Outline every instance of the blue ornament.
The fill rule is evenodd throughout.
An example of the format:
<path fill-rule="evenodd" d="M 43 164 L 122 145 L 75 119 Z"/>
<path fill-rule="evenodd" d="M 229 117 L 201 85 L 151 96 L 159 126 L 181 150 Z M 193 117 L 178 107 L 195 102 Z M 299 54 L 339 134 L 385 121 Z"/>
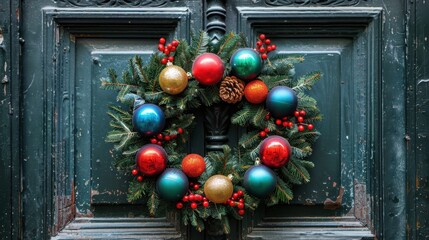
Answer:
<path fill-rule="evenodd" d="M 147 103 L 142 105 L 135 110 L 134 111 L 132 120 L 134 128 L 139 133 L 147 135 L 152 135 L 158 133 L 162 131 L 165 125 L 165 115 L 163 111 L 162 111 L 160 107 L 154 104 Z"/>
<path fill-rule="evenodd" d="M 254 80 L 261 72 L 263 65 L 262 59 L 258 52 L 250 48 L 240 48 L 233 54 L 230 60 L 231 68 L 231 73 L 240 79 L 245 80 Z"/>
<path fill-rule="evenodd" d="M 159 196 L 163 199 L 169 201 L 177 201 L 181 199 L 186 193 L 188 189 L 189 185 L 188 179 L 186 175 L 180 170 L 175 168 L 167 168 L 158 178 L 156 182 L 156 190 Z"/>
<path fill-rule="evenodd" d="M 278 86 L 271 89 L 266 99 L 266 106 L 273 116 L 277 118 L 280 118 L 292 115 L 296 109 L 298 104 L 298 98 L 294 90 L 288 87 L 284 86 Z"/>
<path fill-rule="evenodd" d="M 274 192 L 277 182 L 277 178 L 274 172 L 269 168 L 263 165 L 258 165 L 252 167 L 247 170 L 244 176 L 244 186 L 247 192 L 252 195 L 259 198 L 263 198 L 267 197 Z"/>

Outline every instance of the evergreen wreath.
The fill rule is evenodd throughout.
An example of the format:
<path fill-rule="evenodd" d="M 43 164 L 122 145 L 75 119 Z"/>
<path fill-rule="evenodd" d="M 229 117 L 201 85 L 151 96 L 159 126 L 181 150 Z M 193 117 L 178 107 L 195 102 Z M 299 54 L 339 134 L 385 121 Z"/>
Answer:
<path fill-rule="evenodd" d="M 180 211 L 184 225 L 190 224 L 200 231 L 204 230 L 204 224 L 209 218 L 222 221 L 225 233 L 229 233 L 228 215 L 240 220 L 246 212 L 255 210 L 259 204 L 273 205 L 289 202 L 293 197 L 292 185 L 310 182 L 309 169 L 315 165 L 306 159 L 312 154 L 312 145 L 320 134 L 312 125 L 322 117 L 314 99 L 305 93 L 321 78 L 321 72 L 313 72 L 300 77 L 294 77 L 294 65 L 303 61 L 303 56 L 278 55 L 268 58 L 267 54 L 277 48 L 264 34 L 259 35 L 254 49 L 246 48 L 246 41 L 243 35 L 228 33 L 216 44 L 211 43 L 206 32 L 191 36 L 190 44 L 185 40 L 175 40 L 168 44 L 164 38 L 160 39 L 158 47 L 159 53 L 154 53 L 146 64 L 138 55 L 129 60 L 129 69 L 119 78 L 115 70 L 110 69 L 108 78 L 102 80 L 102 88 L 118 90 L 117 100 L 120 104 L 111 106 L 108 113 L 112 118 L 107 140 L 114 143 L 116 166 L 133 175 L 135 179 L 129 183 L 128 201 L 132 202 L 142 199 L 147 203 L 148 214 L 155 217 L 159 212 L 175 210 Z M 194 112 L 201 107 L 208 107 L 223 101 L 227 104 L 235 104 L 237 111 L 231 116 L 231 123 L 244 128 L 248 131 L 240 138 L 236 148 L 224 146 L 222 151 L 210 152 L 204 157 L 186 152 L 186 143 L 195 118 Z"/>

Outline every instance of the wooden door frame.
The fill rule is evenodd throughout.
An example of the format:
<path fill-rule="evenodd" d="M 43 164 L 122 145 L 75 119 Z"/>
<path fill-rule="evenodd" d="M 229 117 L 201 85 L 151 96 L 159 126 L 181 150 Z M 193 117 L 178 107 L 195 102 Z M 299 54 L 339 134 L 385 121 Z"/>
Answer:
<path fill-rule="evenodd" d="M 421 186 L 417 179 L 426 179 L 427 175 L 420 173 L 417 168 L 428 168 L 428 161 L 424 157 L 429 155 L 429 146 L 422 144 L 424 140 L 418 136 L 426 136 L 427 130 L 420 127 L 428 120 L 421 107 L 424 100 L 429 98 L 429 93 L 420 92 L 416 95 L 416 89 L 423 89 L 424 84 L 416 73 L 419 68 L 423 68 L 428 54 L 428 48 L 424 49 L 418 42 L 425 42 L 423 33 L 428 31 L 428 25 L 419 28 L 415 27 L 421 23 L 417 19 L 427 19 L 422 11 L 417 11 L 425 7 L 421 2 L 407 1 L 392 1 L 390 6 L 382 6 L 387 18 L 383 21 L 383 31 L 382 46 L 390 46 L 388 41 L 394 41 L 400 49 L 406 37 L 408 48 L 407 53 L 398 60 L 398 67 L 388 61 L 396 61 L 391 56 L 382 63 L 384 67 L 382 96 L 384 105 L 382 116 L 382 133 L 381 140 L 382 144 L 381 165 L 378 170 L 384 177 L 384 182 L 378 182 L 381 199 L 375 201 L 379 209 L 375 214 L 375 220 L 378 224 L 376 233 L 379 238 L 392 239 L 402 239 L 406 237 L 414 239 L 428 234 L 429 229 L 422 229 L 418 219 L 424 217 L 429 212 L 429 205 L 424 205 L 423 196 L 428 185 Z M 0 119 L 4 125 L 0 130 L 1 136 L 8 136 L 3 140 L 7 143 L 0 145 L 2 164 L 11 168 L 2 170 L 0 177 L 8 199 L 7 204 L 2 204 L 2 210 L 7 213 L 8 217 L 1 216 L 0 223 L 6 227 L 0 228 L 1 235 L 13 239 L 22 237 L 22 232 L 27 231 L 21 223 L 21 218 L 30 216 L 23 216 L 21 204 L 21 190 L 23 186 L 21 174 L 24 166 L 21 152 L 24 134 L 21 124 L 22 112 L 21 103 L 26 90 L 21 88 L 21 46 L 25 47 L 25 40 L 20 37 L 21 0 L 7 0 L 0 3 L 0 9 L 7 13 L 0 16 L 0 25 L 2 29 L 0 35 L 4 39 L 0 42 L 7 64 L 6 72 L 8 83 L 1 83 L 7 93 L 5 100 L 0 103 Z M 389 26 L 402 23 L 405 32 L 405 25 L 409 30 L 402 34 L 390 33 Z M 393 152 L 390 147 L 405 138 L 404 144 L 399 144 L 400 148 Z M 403 76 L 395 76 L 395 66 L 404 70 Z M 402 15 L 395 15 L 404 21 L 395 22 L 394 17 L 388 17 L 389 14 L 398 14 L 399 11 Z M 45 206 L 43 211 L 46 217 L 49 206 Z M 398 7 L 398 11 L 391 12 L 391 7 Z M 407 10 L 409 14 L 408 19 L 404 19 Z M 391 106 L 399 106 L 399 109 L 392 109 Z M 40 229 L 49 226 L 40 224 Z M 406 95 L 407 103 L 403 103 Z"/>

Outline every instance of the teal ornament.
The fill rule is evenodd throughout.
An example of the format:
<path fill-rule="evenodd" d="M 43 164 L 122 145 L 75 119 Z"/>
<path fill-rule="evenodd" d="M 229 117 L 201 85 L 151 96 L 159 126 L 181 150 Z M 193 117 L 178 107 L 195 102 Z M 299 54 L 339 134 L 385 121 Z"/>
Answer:
<path fill-rule="evenodd" d="M 244 176 L 244 181 L 243 179 L 244 186 L 247 192 L 252 195 L 259 198 L 265 198 L 269 196 L 269 195 L 273 193 L 276 187 L 277 179 L 276 174 L 269 168 L 263 165 L 259 165 L 251 167 L 247 170 Z"/>
<path fill-rule="evenodd" d="M 266 106 L 273 116 L 277 118 L 281 118 L 292 115 L 296 109 L 298 104 L 298 98 L 294 90 L 288 87 L 284 86 L 278 86 L 271 89 L 268 94 L 266 100 Z"/>
<path fill-rule="evenodd" d="M 156 190 L 161 199 L 174 202 L 175 201 L 179 201 L 186 193 L 188 189 L 189 185 L 188 179 L 186 175 L 179 169 L 173 168 L 167 168 L 158 178 L 156 182 Z"/>
<path fill-rule="evenodd" d="M 263 66 L 263 62 L 258 52 L 250 48 L 240 48 L 233 54 L 230 60 L 231 69 L 231 73 L 238 78 L 244 80 L 252 80 L 256 79 L 261 72 Z"/>
<path fill-rule="evenodd" d="M 147 135 L 151 135 L 156 134 L 162 131 L 165 125 L 165 115 L 161 108 L 154 104 L 146 103 L 137 108 L 133 113 L 132 121 L 134 129 L 141 134 Z"/>

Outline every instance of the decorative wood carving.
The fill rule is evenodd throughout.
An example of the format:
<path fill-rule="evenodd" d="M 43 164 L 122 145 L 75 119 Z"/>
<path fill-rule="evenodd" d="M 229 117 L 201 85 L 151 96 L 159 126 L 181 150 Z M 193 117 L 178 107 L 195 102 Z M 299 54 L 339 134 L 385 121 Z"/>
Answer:
<path fill-rule="evenodd" d="M 217 104 L 217 105 L 205 108 L 205 120 L 204 124 L 205 130 L 206 147 L 205 147 L 207 151 L 222 151 L 222 146 L 228 142 L 228 138 L 227 133 L 229 128 L 230 118 L 229 109 L 230 111 L 230 106 L 225 103 L 223 104 Z"/>
<path fill-rule="evenodd" d="M 272 6 L 277 6 L 298 5 L 314 5 L 339 6 L 351 6 L 359 4 L 359 3 L 365 1 L 365 2 L 369 0 L 367 0 L 265 0 L 265 4 Z"/>
<path fill-rule="evenodd" d="M 174 1 L 172 0 L 54 0 L 58 5 L 63 6 L 86 7 L 94 6 L 107 7 L 121 6 L 130 7 L 139 7 L 144 6 L 159 7 L 167 5 L 168 3 Z"/>
<path fill-rule="evenodd" d="M 206 30 L 208 33 L 210 37 L 212 42 L 217 43 L 222 36 L 226 33 L 226 25 L 225 21 L 226 17 L 225 0 L 208 0 L 207 2 L 206 17 Z"/>

